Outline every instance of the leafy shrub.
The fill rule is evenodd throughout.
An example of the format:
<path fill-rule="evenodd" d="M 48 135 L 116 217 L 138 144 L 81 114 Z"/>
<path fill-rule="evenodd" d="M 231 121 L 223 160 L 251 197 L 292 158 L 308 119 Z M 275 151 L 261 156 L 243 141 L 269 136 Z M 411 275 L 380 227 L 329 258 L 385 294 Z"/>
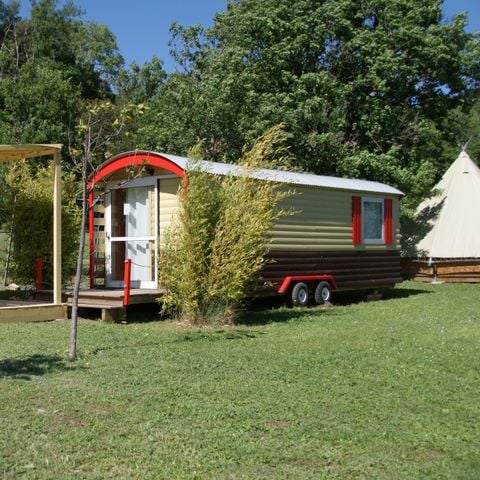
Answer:
<path fill-rule="evenodd" d="M 10 222 L 13 214 L 13 247 L 10 272 L 10 276 L 16 283 L 27 284 L 34 284 L 36 259 L 41 255 L 44 261 L 43 280 L 44 286 L 48 287 L 53 284 L 53 166 L 41 167 L 34 172 L 27 161 L 17 161 L 10 166 L 5 179 L 7 206 Z M 79 220 L 80 213 L 76 203 L 76 183 L 73 173 L 64 173 L 62 180 L 62 269 L 64 282 L 70 278 L 75 269 L 78 240 Z"/>
<path fill-rule="evenodd" d="M 233 323 L 240 304 L 252 291 L 258 281 L 258 275 L 264 263 L 264 257 L 268 247 L 268 232 L 276 220 L 290 212 L 279 207 L 279 202 L 291 194 L 279 184 L 252 179 L 250 174 L 253 169 L 270 165 L 284 162 L 285 150 L 275 142 L 283 130 L 280 126 L 272 129 L 259 139 L 251 150 L 244 153 L 239 163 L 238 175 L 217 176 L 210 173 L 194 161 L 188 170 L 178 194 L 180 206 L 176 219 L 166 236 L 166 241 L 160 256 L 162 283 L 168 290 L 162 300 L 164 310 L 175 313 L 180 320 L 192 325 L 199 326 L 211 324 L 224 325 Z"/>

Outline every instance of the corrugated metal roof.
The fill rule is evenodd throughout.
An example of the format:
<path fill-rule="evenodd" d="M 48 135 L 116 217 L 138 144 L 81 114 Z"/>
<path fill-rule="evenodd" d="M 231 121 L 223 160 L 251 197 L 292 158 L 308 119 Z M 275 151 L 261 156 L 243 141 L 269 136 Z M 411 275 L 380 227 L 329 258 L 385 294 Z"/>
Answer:
<path fill-rule="evenodd" d="M 251 176 L 258 179 L 299 185 L 354 191 L 396 195 L 403 196 L 403 192 L 391 186 L 377 182 L 363 180 L 308 174 L 266 169 L 256 169 L 251 172 Z M 157 153 L 174 163 L 184 170 L 195 165 L 204 171 L 214 174 L 221 175 L 237 175 L 241 174 L 241 169 L 238 165 L 221 163 L 202 160 L 198 162 L 194 162 L 190 159 L 169 154 Z M 148 153 L 155 154 L 153 151 Z"/>

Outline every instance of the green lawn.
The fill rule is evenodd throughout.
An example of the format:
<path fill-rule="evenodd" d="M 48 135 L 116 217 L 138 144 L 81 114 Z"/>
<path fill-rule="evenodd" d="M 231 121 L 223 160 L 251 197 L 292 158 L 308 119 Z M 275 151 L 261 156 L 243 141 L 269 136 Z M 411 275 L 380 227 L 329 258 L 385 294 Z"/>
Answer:
<path fill-rule="evenodd" d="M 68 323 L 22 324 L 0 324 L 0 474 L 5 478 L 66 479 L 149 478 L 282 479 L 478 479 L 480 475 L 480 286 L 456 285 L 420 285 L 406 282 L 391 292 L 387 300 L 321 309 L 264 311 L 245 315 L 246 325 L 226 331 L 184 331 L 168 321 L 117 325 L 86 321 L 80 324 L 81 360 L 71 365 L 64 361 L 68 335 Z"/>

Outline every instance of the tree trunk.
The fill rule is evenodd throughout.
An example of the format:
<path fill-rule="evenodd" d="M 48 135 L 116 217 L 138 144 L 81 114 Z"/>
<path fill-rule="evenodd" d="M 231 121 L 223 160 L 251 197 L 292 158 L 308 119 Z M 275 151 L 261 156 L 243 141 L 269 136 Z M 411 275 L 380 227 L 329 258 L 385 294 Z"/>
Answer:
<path fill-rule="evenodd" d="M 75 360 L 77 356 L 77 335 L 78 313 L 78 304 L 80 287 L 83 264 L 84 247 L 85 239 L 85 231 L 88 207 L 87 198 L 87 180 L 85 176 L 83 176 L 82 183 L 82 210 L 80 238 L 77 261 L 77 265 L 72 300 L 72 307 L 71 322 L 70 335 L 68 359 L 71 361 Z"/>

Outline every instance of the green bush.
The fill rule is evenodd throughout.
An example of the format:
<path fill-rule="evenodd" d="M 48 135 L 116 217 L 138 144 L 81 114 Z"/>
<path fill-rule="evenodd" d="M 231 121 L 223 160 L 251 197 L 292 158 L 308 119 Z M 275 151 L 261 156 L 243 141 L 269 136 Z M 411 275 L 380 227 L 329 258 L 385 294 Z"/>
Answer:
<path fill-rule="evenodd" d="M 36 260 L 40 256 L 44 258 L 43 281 L 44 287 L 50 287 L 53 282 L 53 271 L 52 267 L 53 255 L 53 166 L 41 167 L 33 171 L 29 163 L 25 161 L 17 161 L 9 167 L 5 180 L 6 190 L 5 194 L 9 223 L 13 220 L 13 246 L 9 277 L 16 283 L 29 285 L 34 284 Z M 76 193 L 77 187 L 73 173 L 64 173 L 62 187 L 62 275 L 64 283 L 70 279 L 75 270 L 77 249 L 78 244 L 80 211 L 76 205 Z"/>
<path fill-rule="evenodd" d="M 245 152 L 239 163 L 239 175 L 216 176 L 201 169 L 199 164 L 194 162 L 187 170 L 183 184 L 178 193 L 180 207 L 178 216 L 166 236 L 166 241 L 160 256 L 161 283 L 167 288 L 167 294 L 161 299 L 164 311 L 174 312 L 181 321 L 194 326 L 233 324 L 239 306 L 244 299 L 251 294 L 258 280 L 258 275 L 264 263 L 264 257 L 268 247 L 268 233 L 276 219 L 290 213 L 278 206 L 279 202 L 292 192 L 283 190 L 279 184 L 252 179 L 250 173 L 253 169 L 272 165 L 271 158 L 275 159 L 275 164 L 281 163 L 285 152 L 281 146 L 276 146 L 276 140 L 282 133 L 282 127 L 275 127 L 257 141 L 251 151 Z"/>

